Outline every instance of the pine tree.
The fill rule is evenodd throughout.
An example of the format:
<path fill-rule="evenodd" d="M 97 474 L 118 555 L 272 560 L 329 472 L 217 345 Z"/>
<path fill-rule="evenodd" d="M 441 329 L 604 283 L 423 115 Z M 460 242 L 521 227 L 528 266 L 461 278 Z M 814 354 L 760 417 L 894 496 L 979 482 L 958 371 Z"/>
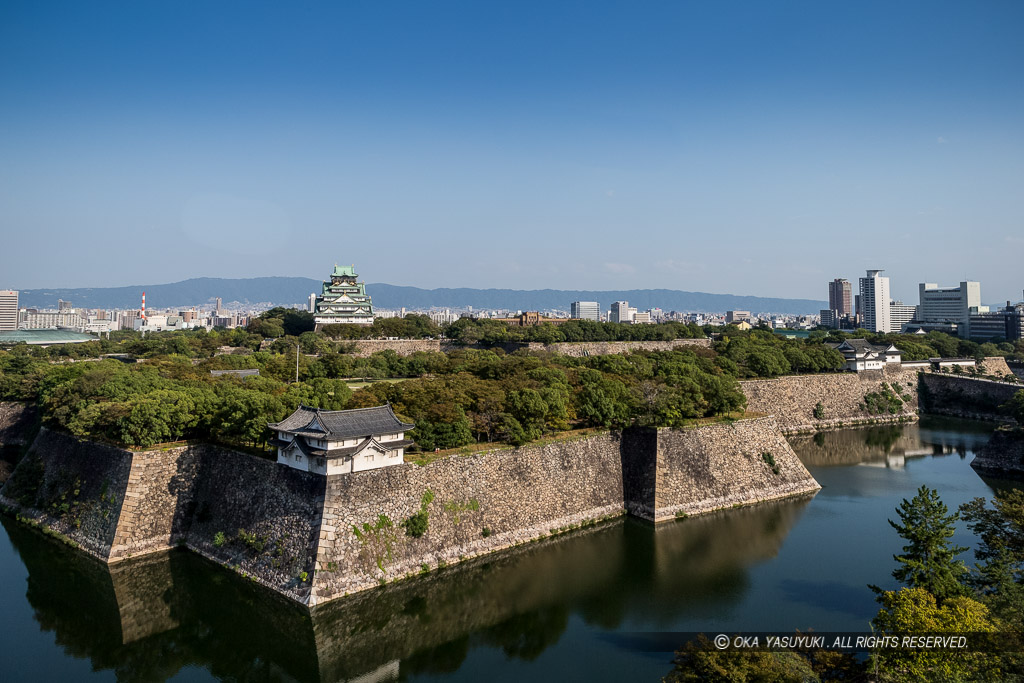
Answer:
<path fill-rule="evenodd" d="M 941 601 L 953 597 L 967 595 L 969 591 L 963 582 L 968 570 L 963 562 L 955 558 L 967 548 L 951 544 L 951 539 L 954 533 L 954 523 L 959 517 L 959 513 L 949 514 L 948 508 L 941 500 L 937 491 L 922 485 L 913 499 L 909 500 L 904 499 L 896 510 L 901 523 L 889 520 L 890 525 L 908 542 L 902 549 L 904 553 L 893 557 L 900 564 L 893 572 L 893 576 L 908 587 L 925 589 Z"/>

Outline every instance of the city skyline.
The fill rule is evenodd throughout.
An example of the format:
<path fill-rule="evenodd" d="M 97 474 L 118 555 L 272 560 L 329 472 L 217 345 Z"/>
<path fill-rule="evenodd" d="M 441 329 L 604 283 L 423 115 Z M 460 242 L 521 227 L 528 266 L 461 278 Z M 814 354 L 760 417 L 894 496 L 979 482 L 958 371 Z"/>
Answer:
<path fill-rule="evenodd" d="M 984 280 L 987 303 L 1018 298 L 1022 208 L 1019 198 L 1024 142 L 1019 114 L 1024 98 L 1017 75 L 1024 48 L 1018 39 L 1024 7 L 1016 3 L 865 3 L 853 5 L 737 3 L 722 5 L 653 5 L 640 14 L 626 5 L 551 3 L 541 12 L 526 6 L 468 9 L 462 4 L 273 7 L 199 4 L 6 6 L 0 24 L 0 150 L 3 154 L 1 215 L 6 249 L 27 256 L 5 263 L 1 287 L 109 286 L 204 276 L 319 275 L 324 265 L 304 249 L 281 249 L 284 244 L 317 244 L 343 263 L 358 260 L 369 281 L 426 287 L 605 289 L 663 288 L 782 297 L 820 297 L 820 282 L 876 267 L 893 275 L 892 297 L 912 301 L 918 282 Z"/>

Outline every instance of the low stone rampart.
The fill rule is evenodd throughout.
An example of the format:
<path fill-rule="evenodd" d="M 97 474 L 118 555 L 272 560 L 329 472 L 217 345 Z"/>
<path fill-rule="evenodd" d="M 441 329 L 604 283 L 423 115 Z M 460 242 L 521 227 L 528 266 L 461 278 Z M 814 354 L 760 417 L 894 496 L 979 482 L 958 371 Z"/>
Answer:
<path fill-rule="evenodd" d="M 975 469 L 984 474 L 991 476 L 1024 479 L 1024 428 L 1012 429 L 1000 428 L 993 433 L 989 441 L 977 454 L 971 465 Z"/>
<path fill-rule="evenodd" d="M 669 341 L 626 341 L 604 342 L 564 342 L 548 344 L 532 342 L 525 346 L 531 351 L 540 351 L 549 352 L 571 357 L 584 357 L 602 355 L 624 354 L 636 351 L 670 351 L 678 348 L 689 347 L 696 347 L 709 348 L 712 340 L 707 338 L 699 339 L 680 339 Z"/>
<path fill-rule="evenodd" d="M 393 351 L 400 356 L 407 356 L 417 352 L 439 352 L 443 350 L 441 340 L 405 340 L 401 339 L 395 340 L 383 339 L 379 340 L 351 340 L 355 347 L 352 355 L 359 357 L 368 357 L 375 353 L 388 350 Z"/>
<path fill-rule="evenodd" d="M 726 507 L 815 492 L 821 488 L 796 455 L 779 429 L 775 419 L 771 417 L 725 424 L 719 424 L 691 430 L 658 429 L 657 474 L 655 505 L 651 515 L 655 522 L 670 519 L 676 516 L 699 514 Z"/>
<path fill-rule="evenodd" d="M 1010 400 L 1023 388 L 1020 384 L 1013 384 L 1005 382 L 944 373 L 922 373 L 921 378 L 921 390 L 922 410 L 930 413 L 975 419 L 1003 421 L 1012 421 L 999 408 Z"/>
<path fill-rule="evenodd" d="M 512 342 L 495 345 L 477 344 L 471 348 L 500 348 L 510 353 L 522 349 L 534 352 L 547 352 L 574 357 L 583 357 L 599 355 L 622 354 L 638 350 L 651 351 L 667 351 L 687 346 L 710 347 L 711 339 L 679 339 L 670 341 L 571 342 L 563 342 L 547 344 L 538 342 Z M 390 350 L 401 356 L 407 356 L 417 352 L 449 352 L 467 347 L 455 342 L 446 340 L 399 340 L 350 340 L 354 347 L 353 355 L 360 357 L 367 357 L 377 352 Z"/>
<path fill-rule="evenodd" d="M 917 419 L 918 397 L 918 371 L 893 368 L 882 371 L 787 376 L 766 380 L 750 380 L 739 382 L 748 401 L 746 410 L 774 416 L 782 432 L 788 434 L 880 422 L 897 422 Z M 871 414 L 867 407 L 865 397 L 869 394 L 883 392 L 883 383 L 895 395 L 902 397 L 900 408 L 894 413 Z"/>
<path fill-rule="evenodd" d="M 986 374 L 998 376 L 1013 376 L 1013 372 L 1007 363 L 1005 357 L 985 357 L 979 366 L 979 370 Z"/>

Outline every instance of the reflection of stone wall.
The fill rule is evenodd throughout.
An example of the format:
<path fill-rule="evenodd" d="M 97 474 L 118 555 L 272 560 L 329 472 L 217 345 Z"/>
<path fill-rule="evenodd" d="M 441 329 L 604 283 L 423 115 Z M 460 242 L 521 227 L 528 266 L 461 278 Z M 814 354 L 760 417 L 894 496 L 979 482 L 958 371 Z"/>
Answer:
<path fill-rule="evenodd" d="M 922 409 L 927 412 L 968 418 L 1006 420 L 1010 419 L 1000 412 L 1000 406 L 1012 399 L 1021 386 L 1017 384 L 959 376 L 951 374 L 926 373 L 921 375 L 922 387 Z"/>
<path fill-rule="evenodd" d="M 916 419 L 918 403 L 918 372 L 911 370 L 888 369 L 881 371 L 779 377 L 775 379 L 742 381 L 741 387 L 748 400 L 747 410 L 775 416 L 782 431 L 787 434 L 882 421 L 902 421 Z M 882 383 L 900 387 L 900 393 L 911 398 L 897 414 L 872 415 L 861 407 L 866 394 L 880 391 Z M 822 419 L 814 418 L 815 406 L 820 402 L 824 413 Z"/>
<path fill-rule="evenodd" d="M 978 453 L 970 465 L 985 475 L 1018 478 L 1024 478 L 1024 429 L 1011 429 L 1001 428 L 994 432 L 990 440 Z"/>
<path fill-rule="evenodd" d="M 172 604 L 167 598 L 167 594 L 173 587 L 173 579 L 169 562 L 165 553 L 114 565 L 110 571 L 116 603 L 121 619 L 122 642 L 126 644 L 167 631 L 179 625 L 178 616 L 173 613 Z"/>
<path fill-rule="evenodd" d="M 22 515 L 67 537 L 87 552 L 105 560 L 109 555 L 127 486 L 132 455 L 123 450 L 84 441 L 43 428 L 30 448 L 0 492 L 0 503 L 19 510 Z"/>
<path fill-rule="evenodd" d="M 772 417 L 726 424 L 713 425 L 694 430 L 660 429 L 658 435 L 657 480 L 653 517 L 655 521 L 670 519 L 676 514 L 697 514 L 729 506 L 816 492 L 820 487 L 794 453 Z M 769 462 L 772 458 L 778 470 L 777 475 Z"/>

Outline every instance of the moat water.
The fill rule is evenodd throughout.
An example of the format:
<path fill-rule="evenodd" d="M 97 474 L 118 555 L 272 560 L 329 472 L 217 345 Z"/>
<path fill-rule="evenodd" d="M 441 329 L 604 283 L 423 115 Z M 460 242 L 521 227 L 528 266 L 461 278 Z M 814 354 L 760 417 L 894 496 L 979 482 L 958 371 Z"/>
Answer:
<path fill-rule="evenodd" d="M 671 669 L 672 652 L 649 652 L 637 647 L 633 634 L 770 630 L 863 631 L 877 609 L 866 583 L 894 586 L 890 575 L 901 541 L 885 520 L 923 483 L 937 489 L 951 509 L 976 496 L 990 497 L 996 488 L 1021 484 L 980 478 L 969 465 L 976 449 L 987 441 L 991 427 L 979 423 L 926 419 L 919 424 L 840 431 L 793 440 L 795 450 L 824 488 L 815 496 L 747 507 L 653 526 L 627 518 L 339 600 L 310 613 L 225 570 L 187 552 L 172 552 L 107 567 L 5 517 L 0 535 L 0 655 L 5 681 L 164 680 L 346 681 L 566 681 L 656 681 Z M 954 540 L 970 546 L 971 536 L 962 528 Z"/>

